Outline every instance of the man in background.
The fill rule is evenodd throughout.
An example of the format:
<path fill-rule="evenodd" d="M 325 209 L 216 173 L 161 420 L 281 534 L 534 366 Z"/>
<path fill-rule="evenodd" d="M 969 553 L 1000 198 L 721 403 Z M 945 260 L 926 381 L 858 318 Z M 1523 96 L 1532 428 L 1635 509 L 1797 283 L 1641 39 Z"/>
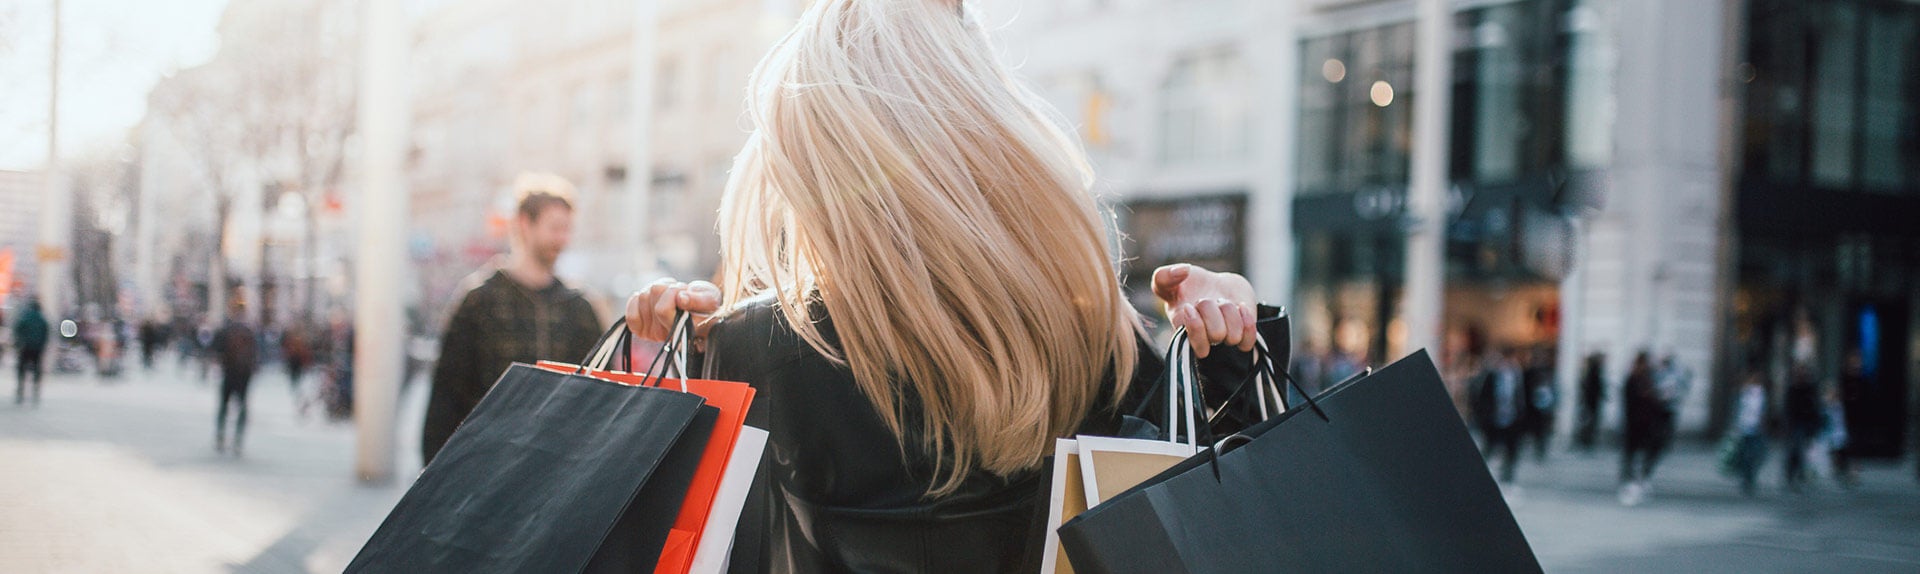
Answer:
<path fill-rule="evenodd" d="M 516 183 L 517 207 L 511 226 L 510 251 L 505 260 L 468 278 L 468 289 L 456 306 L 442 338 L 442 346 L 432 376 L 432 387 L 422 435 L 422 464 L 429 464 L 461 423 L 513 362 L 533 363 L 539 360 L 579 361 L 591 348 L 600 334 L 600 323 L 592 306 L 582 293 L 555 278 L 555 264 L 570 240 L 573 219 L 572 186 L 564 179 L 552 174 L 522 174 Z"/>

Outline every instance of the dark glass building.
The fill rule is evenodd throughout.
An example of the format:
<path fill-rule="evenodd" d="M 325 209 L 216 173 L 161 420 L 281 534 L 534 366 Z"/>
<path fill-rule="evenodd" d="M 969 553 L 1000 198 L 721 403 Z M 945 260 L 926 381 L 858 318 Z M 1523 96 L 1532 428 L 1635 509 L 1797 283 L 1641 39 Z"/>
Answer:
<path fill-rule="evenodd" d="M 1744 107 L 1738 154 L 1736 196 L 1738 262 L 1725 361 L 1732 372 L 1758 370 L 1779 384 L 1796 364 L 1807 365 L 1821 382 L 1833 382 L 1844 402 L 1853 449 L 1866 456 L 1895 456 L 1907 450 L 1916 354 L 1915 319 L 1920 283 L 1920 4 L 1881 0 L 1751 0 L 1747 5 L 1745 58 L 1734 74 Z"/>

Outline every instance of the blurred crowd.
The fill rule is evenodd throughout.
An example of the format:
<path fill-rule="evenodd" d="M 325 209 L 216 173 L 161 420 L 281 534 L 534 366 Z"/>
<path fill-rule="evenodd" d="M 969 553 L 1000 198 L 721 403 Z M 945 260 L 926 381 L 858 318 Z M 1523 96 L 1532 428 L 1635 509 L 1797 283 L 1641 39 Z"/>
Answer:
<path fill-rule="evenodd" d="M 1596 352 L 1583 358 L 1574 384 L 1564 388 L 1556 383 L 1557 349 L 1549 345 L 1485 345 L 1476 350 L 1455 349 L 1441 362 L 1449 389 L 1463 418 L 1475 433 L 1500 483 L 1512 487 L 1522 460 L 1530 456 L 1539 464 L 1546 465 L 1556 432 L 1569 432 L 1570 451 L 1592 457 L 1605 445 L 1619 445 L 1618 500 L 1627 506 L 1640 505 L 1651 497 L 1656 469 L 1675 445 L 1680 407 L 1700 380 L 1671 353 L 1637 352 L 1625 374 L 1606 373 L 1607 356 Z M 1740 376 L 1741 383 L 1730 405 L 1729 422 L 1717 445 L 1718 472 L 1738 483 L 1743 494 L 1755 496 L 1758 478 L 1777 451 L 1782 482 L 1789 492 L 1803 492 L 1815 479 L 1830 479 L 1841 488 L 1852 488 L 1858 481 L 1857 455 L 1850 446 L 1849 435 L 1861 432 L 1859 420 L 1849 424 L 1849 413 L 1864 409 L 1866 378 L 1860 351 L 1848 351 L 1838 380 L 1820 381 L 1805 361 L 1793 363 L 1785 381 L 1771 381 L 1764 363 L 1752 365 Z M 1310 347 L 1293 361 L 1293 376 L 1309 389 L 1326 389 L 1364 371 L 1368 361 L 1364 355 Z M 1602 428 L 1617 427 L 1617 440 L 1609 440 Z"/>
<path fill-rule="evenodd" d="M 256 328 L 244 319 L 217 322 L 205 316 L 154 316 L 132 319 L 93 306 L 60 315 L 47 314 L 32 297 L 12 309 L 0 310 L 0 323 L 8 326 L 0 336 L 0 346 L 12 360 L 17 382 L 16 403 L 37 399 L 37 379 L 47 373 L 90 374 L 106 385 L 131 380 L 130 369 L 145 373 L 167 369 L 204 383 L 228 372 L 245 370 L 249 375 L 264 368 L 283 368 L 302 418 L 316 416 L 335 421 L 348 420 L 352 415 L 353 377 L 352 325 L 345 313 L 335 313 L 325 321 L 287 321 Z M 240 332 L 235 326 L 244 326 L 247 341 L 221 335 Z"/>

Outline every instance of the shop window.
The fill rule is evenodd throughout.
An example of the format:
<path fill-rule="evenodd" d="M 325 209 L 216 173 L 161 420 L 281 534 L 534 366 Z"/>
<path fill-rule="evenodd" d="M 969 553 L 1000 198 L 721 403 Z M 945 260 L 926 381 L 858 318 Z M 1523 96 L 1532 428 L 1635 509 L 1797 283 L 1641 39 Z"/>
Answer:
<path fill-rule="evenodd" d="M 1834 5 L 1816 24 L 1817 36 L 1814 42 L 1812 119 L 1812 178 L 1815 184 L 1836 187 L 1850 187 L 1853 183 L 1853 141 L 1856 128 L 1857 42 L 1858 33 L 1856 11 L 1850 4 Z"/>
<path fill-rule="evenodd" d="M 1916 72 L 1915 51 L 1920 49 L 1920 42 L 1916 42 L 1916 14 L 1910 11 L 1898 12 L 1876 12 L 1866 19 L 1863 91 L 1861 95 L 1862 117 L 1870 119 L 1862 124 L 1860 154 L 1862 186 L 1875 190 L 1892 189 L 1915 183 L 1912 175 L 1916 141 L 1912 131 L 1917 97 L 1911 81 Z"/>
<path fill-rule="evenodd" d="M 1574 4 L 1564 14 L 1562 24 L 1566 44 L 1565 163 L 1572 169 L 1594 169 L 1606 167 L 1611 161 L 1613 143 L 1612 130 L 1615 116 L 1611 85 L 1613 56 L 1602 3 L 1583 0 Z"/>
<path fill-rule="evenodd" d="M 1244 156 L 1247 138 L 1248 94 L 1247 73 L 1236 50 L 1223 47 L 1208 49 L 1179 58 L 1160 87 L 1160 158 L 1164 163 L 1176 164 L 1207 160 L 1236 159 Z"/>
<path fill-rule="evenodd" d="M 1877 193 L 1913 193 L 1920 185 L 1920 115 L 1920 86 L 1913 80 L 1920 72 L 1920 5 L 1852 0 L 1813 3 L 1796 0 L 1754 0 L 1749 8 L 1749 37 L 1745 61 L 1732 72 L 1735 79 L 1746 84 L 1745 176 L 1755 183 L 1809 185 L 1815 189 Z"/>
<path fill-rule="evenodd" d="M 1414 32 L 1411 22 L 1305 40 L 1302 45 L 1298 155 L 1298 194 L 1303 196 L 1356 191 L 1364 187 L 1406 184 L 1412 139 L 1412 109 L 1418 100 L 1412 84 Z"/>

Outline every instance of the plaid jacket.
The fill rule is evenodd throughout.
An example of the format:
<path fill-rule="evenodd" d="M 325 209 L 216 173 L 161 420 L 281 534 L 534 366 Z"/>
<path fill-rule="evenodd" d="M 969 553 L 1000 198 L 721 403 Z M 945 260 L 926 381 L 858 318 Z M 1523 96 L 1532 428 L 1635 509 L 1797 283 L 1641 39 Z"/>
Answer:
<path fill-rule="evenodd" d="M 422 435 L 422 462 L 430 462 L 461 422 L 469 414 L 511 364 L 517 362 L 531 364 L 539 360 L 578 362 L 591 348 L 601 333 L 600 320 L 582 293 L 556 280 L 544 289 L 530 289 L 513 280 L 505 272 L 497 270 L 482 283 L 468 290 L 458 305 L 442 338 L 441 351 L 432 376 L 432 387 Z"/>

